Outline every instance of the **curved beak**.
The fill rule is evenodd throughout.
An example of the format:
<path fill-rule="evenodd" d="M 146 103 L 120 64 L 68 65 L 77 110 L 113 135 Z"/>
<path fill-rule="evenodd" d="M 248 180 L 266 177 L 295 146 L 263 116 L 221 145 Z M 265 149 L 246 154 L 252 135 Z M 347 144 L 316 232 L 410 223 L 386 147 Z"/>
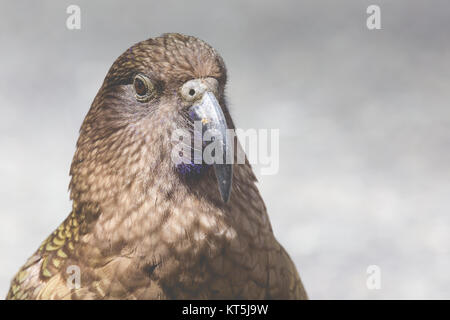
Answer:
<path fill-rule="evenodd" d="M 227 203 L 230 197 L 231 189 L 232 185 L 233 169 L 231 160 L 227 164 L 227 159 L 232 159 L 233 154 L 231 138 L 227 135 L 227 125 L 225 117 L 221 108 L 214 94 L 210 91 L 206 91 L 199 102 L 190 107 L 189 112 L 194 121 L 201 121 L 202 127 L 202 138 L 206 132 L 212 135 L 216 148 L 215 152 L 219 152 L 213 163 L 212 162 L 214 169 L 218 184 L 218 187 L 223 201 Z"/>

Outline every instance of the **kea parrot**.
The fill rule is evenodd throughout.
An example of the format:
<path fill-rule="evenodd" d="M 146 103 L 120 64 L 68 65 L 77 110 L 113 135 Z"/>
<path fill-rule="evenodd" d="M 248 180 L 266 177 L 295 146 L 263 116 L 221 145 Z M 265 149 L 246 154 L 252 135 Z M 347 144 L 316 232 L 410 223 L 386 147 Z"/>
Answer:
<path fill-rule="evenodd" d="M 196 37 L 170 33 L 137 43 L 123 53 L 111 66 L 81 126 L 71 167 L 69 188 L 72 207 L 70 214 L 27 261 L 12 280 L 7 299 L 308 299 L 293 261 L 274 236 L 265 205 L 256 185 L 256 178 L 247 159 L 242 163 L 175 162 L 173 157 L 174 143 L 173 132 L 181 128 L 192 134 L 195 120 L 200 120 L 205 129 L 215 129 L 222 133 L 235 129 L 225 98 L 227 75 L 224 61 L 215 49 Z M 223 148 L 223 157 L 235 157 L 240 145 L 236 136 L 218 135 L 217 140 Z"/>

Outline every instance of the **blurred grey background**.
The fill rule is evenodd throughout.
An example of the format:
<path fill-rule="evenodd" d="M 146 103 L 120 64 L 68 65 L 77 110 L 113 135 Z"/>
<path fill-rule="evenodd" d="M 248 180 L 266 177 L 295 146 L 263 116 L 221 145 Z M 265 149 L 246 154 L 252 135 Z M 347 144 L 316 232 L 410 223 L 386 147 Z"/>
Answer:
<path fill-rule="evenodd" d="M 14 274 L 45 238 L 69 214 L 68 173 L 80 125 L 109 67 L 120 54 L 136 42 L 168 32 L 179 32 L 197 36 L 213 45 L 225 59 L 229 72 L 228 96 L 235 121 L 240 128 L 280 128 L 280 172 L 275 176 L 259 176 L 259 186 L 267 205 L 276 235 L 295 261 L 311 299 L 450 298 L 450 215 L 450 112 L 449 108 L 450 92 L 450 3 L 446 1 L 366 1 L 362 0 L 348 1 L 81 1 L 72 1 L 1 1 L 0 20 L 0 297 L 4 297 Z M 369 31 L 366 26 L 366 7 L 374 3 L 381 7 L 382 30 Z M 71 3 L 81 6 L 81 30 L 66 29 L 66 9 Z M 368 265 L 378 265 L 381 269 L 381 290 L 369 290 L 366 285 Z"/>

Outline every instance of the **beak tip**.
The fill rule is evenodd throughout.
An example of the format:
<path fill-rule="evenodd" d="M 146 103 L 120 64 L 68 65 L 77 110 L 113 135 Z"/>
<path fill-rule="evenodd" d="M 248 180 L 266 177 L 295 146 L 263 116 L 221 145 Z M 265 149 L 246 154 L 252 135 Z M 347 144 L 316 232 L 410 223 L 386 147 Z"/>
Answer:
<path fill-rule="evenodd" d="M 224 203 L 228 203 L 230 198 L 231 192 L 231 187 L 230 190 L 223 190 L 226 188 L 220 188 L 221 197 Z"/>
<path fill-rule="evenodd" d="M 231 165 L 214 165 L 219 191 L 222 199 L 224 203 L 228 203 L 230 198 L 232 186 L 233 171 Z"/>

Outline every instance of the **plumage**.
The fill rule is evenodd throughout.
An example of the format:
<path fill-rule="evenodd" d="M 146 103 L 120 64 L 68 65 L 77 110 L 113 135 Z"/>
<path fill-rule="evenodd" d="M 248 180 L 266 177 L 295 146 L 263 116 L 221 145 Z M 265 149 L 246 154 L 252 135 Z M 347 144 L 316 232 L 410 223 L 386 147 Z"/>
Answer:
<path fill-rule="evenodd" d="M 217 100 L 222 109 L 228 128 L 235 128 L 225 101 L 226 70 L 224 62 L 218 53 L 206 43 L 194 37 L 177 34 L 164 34 L 163 36 L 140 42 L 123 53 L 112 65 L 82 125 L 71 167 L 70 197 L 73 204 L 71 214 L 45 241 L 20 270 L 12 281 L 7 299 L 281 299 L 307 299 L 295 266 L 287 253 L 274 237 L 264 203 L 255 184 L 256 180 L 249 163 L 233 165 L 231 192 L 228 202 L 219 191 L 213 166 L 205 165 L 177 167 L 170 158 L 173 146 L 171 134 L 177 128 L 193 129 L 187 110 L 193 103 L 185 101 L 180 94 L 180 86 L 193 79 L 215 79 Z M 66 271 L 69 266 L 78 266 L 81 272 L 81 288 L 73 288 L 67 284 L 70 274 Z M 141 97 L 138 93 L 147 89 L 146 85 L 151 87 L 146 97 Z M 143 83 L 136 79 L 137 75 L 143 75 Z"/>

